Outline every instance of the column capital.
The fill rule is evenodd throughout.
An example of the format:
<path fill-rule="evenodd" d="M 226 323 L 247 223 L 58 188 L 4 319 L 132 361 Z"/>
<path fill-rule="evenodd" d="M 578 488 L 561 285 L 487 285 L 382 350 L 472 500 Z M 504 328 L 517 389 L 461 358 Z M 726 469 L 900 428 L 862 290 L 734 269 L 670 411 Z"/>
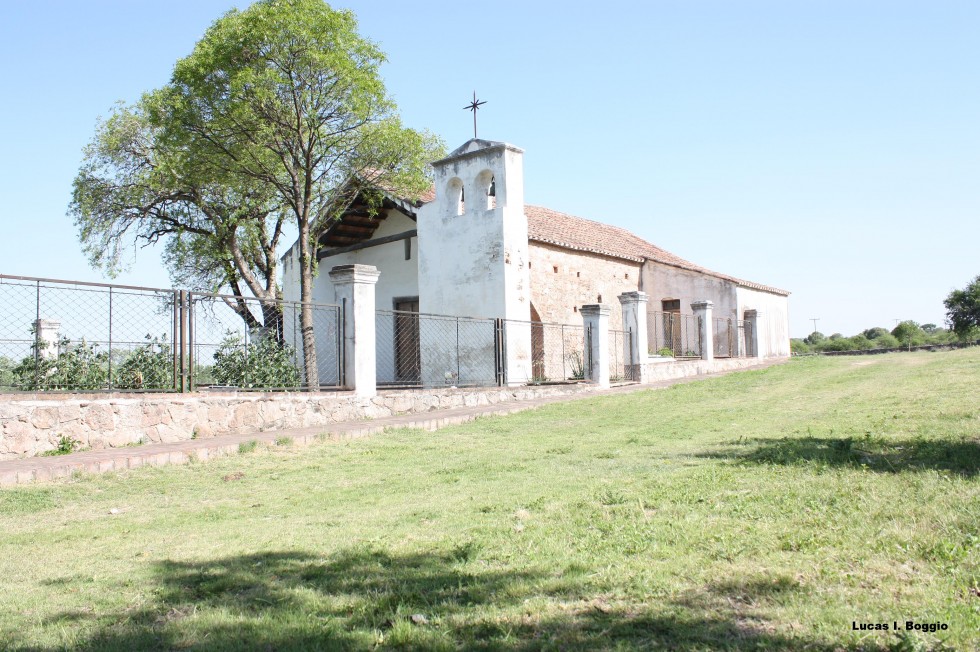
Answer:
<path fill-rule="evenodd" d="M 698 300 L 691 303 L 691 308 L 696 311 L 709 309 L 713 308 L 713 302 L 709 300 L 704 299 L 702 300 Z"/>
<path fill-rule="evenodd" d="M 631 291 L 625 292 L 618 296 L 620 303 L 624 305 L 630 303 L 648 303 L 649 297 L 645 292 L 639 291 Z"/>
<path fill-rule="evenodd" d="M 607 316 L 611 314 L 611 307 L 607 304 L 586 304 L 581 306 L 580 311 L 583 315 L 592 316 Z"/>
<path fill-rule="evenodd" d="M 346 283 L 366 283 L 373 284 L 377 283 L 380 273 L 376 267 L 370 265 L 356 264 L 334 266 L 329 272 L 330 281 L 335 284 Z"/>

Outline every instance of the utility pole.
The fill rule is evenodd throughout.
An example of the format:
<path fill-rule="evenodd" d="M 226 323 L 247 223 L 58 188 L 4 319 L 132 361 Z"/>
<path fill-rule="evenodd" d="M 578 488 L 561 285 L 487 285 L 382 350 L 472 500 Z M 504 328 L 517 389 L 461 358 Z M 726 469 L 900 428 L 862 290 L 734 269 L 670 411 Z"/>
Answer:
<path fill-rule="evenodd" d="M 816 322 L 820 320 L 822 318 L 810 318 L 810 321 L 812 321 L 814 325 L 813 328 L 813 332 L 817 332 L 817 326 Z"/>

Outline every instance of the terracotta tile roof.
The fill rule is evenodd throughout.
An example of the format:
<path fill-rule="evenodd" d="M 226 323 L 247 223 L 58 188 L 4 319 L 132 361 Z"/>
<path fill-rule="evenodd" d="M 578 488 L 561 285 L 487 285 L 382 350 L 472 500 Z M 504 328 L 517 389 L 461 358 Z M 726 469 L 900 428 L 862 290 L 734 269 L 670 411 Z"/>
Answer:
<path fill-rule="evenodd" d="M 679 257 L 646 241 L 625 229 L 570 215 L 539 206 L 526 205 L 525 210 L 528 220 L 529 240 L 546 243 L 570 249 L 595 253 L 639 262 L 650 260 L 667 265 L 708 275 L 735 283 L 741 286 L 787 296 L 787 291 L 736 278 L 707 269 Z"/>
<path fill-rule="evenodd" d="M 625 229 L 552 210 L 541 206 L 525 205 L 525 213 L 528 219 L 528 239 L 568 249 L 594 253 L 639 262 L 647 260 L 707 275 L 734 283 L 740 286 L 785 296 L 790 295 L 788 291 L 719 273 L 692 263 L 646 241 Z M 423 195 L 420 204 L 435 200 L 434 187 Z"/>

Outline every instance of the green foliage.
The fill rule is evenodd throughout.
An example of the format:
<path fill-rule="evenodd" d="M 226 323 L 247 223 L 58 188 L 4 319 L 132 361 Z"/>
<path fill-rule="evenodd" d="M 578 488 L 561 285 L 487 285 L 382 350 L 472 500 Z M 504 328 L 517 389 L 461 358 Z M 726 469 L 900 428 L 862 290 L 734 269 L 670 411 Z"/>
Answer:
<path fill-rule="evenodd" d="M 804 339 L 804 342 L 809 345 L 814 346 L 818 345 L 825 340 L 826 340 L 826 336 L 818 331 L 814 331 Z"/>
<path fill-rule="evenodd" d="M 81 442 L 78 441 L 67 435 L 60 435 L 56 449 L 42 453 L 42 456 L 57 456 L 71 454 L 77 450 Z"/>
<path fill-rule="evenodd" d="M 17 384 L 17 377 L 14 372 L 15 364 L 11 359 L 4 356 L 0 356 L 0 389 L 7 388 L 14 388 Z"/>
<path fill-rule="evenodd" d="M 211 370 L 214 380 L 217 384 L 247 388 L 265 387 L 276 388 L 292 388 L 301 386 L 302 382 L 301 376 L 295 364 L 296 354 L 292 347 L 275 341 L 273 337 L 261 337 L 250 341 L 247 345 L 237 336 L 229 333 L 214 354 L 214 364 Z"/>
<path fill-rule="evenodd" d="M 926 343 L 926 334 L 916 321 L 909 320 L 900 322 L 890 333 L 899 341 L 901 346 L 916 346 Z"/>
<path fill-rule="evenodd" d="M 332 9 L 321 0 L 259 0 L 244 10 L 231 10 L 210 27 L 189 56 L 177 62 L 171 81 L 150 109 L 150 120 L 161 125 L 158 142 L 170 150 L 183 153 L 206 170 L 220 170 L 227 183 L 260 188 L 296 227 L 299 235 L 300 300 L 311 301 L 316 258 L 313 248 L 321 232 L 370 186 L 401 197 L 415 199 L 430 186 L 428 163 L 444 151 L 441 141 L 432 135 L 403 127 L 379 74 L 385 57 L 377 46 L 357 33 L 356 17 L 349 11 Z M 305 359 L 316 360 L 312 314 L 301 312 Z M 318 385 L 315 364 L 305 368 L 308 385 Z"/>
<path fill-rule="evenodd" d="M 657 355 L 662 356 L 669 357 L 673 357 L 674 353 L 672 348 L 668 347 L 662 347 L 657 351 Z"/>
<path fill-rule="evenodd" d="M 863 331 L 862 335 L 866 338 L 870 340 L 874 340 L 886 335 L 890 335 L 890 333 L 887 329 L 880 327 L 874 327 Z"/>
<path fill-rule="evenodd" d="M 75 345 L 66 337 L 62 337 L 58 343 L 58 356 L 45 356 L 47 344 L 41 341 L 32 346 L 38 354 L 25 357 L 13 370 L 19 388 L 25 390 L 102 390 L 108 387 L 109 354 L 98 350 L 98 344 L 87 344 L 84 339 Z"/>
<path fill-rule="evenodd" d="M 880 335 L 873 339 L 874 348 L 879 349 L 887 349 L 896 348 L 900 346 L 899 340 L 888 332 L 883 333 L 885 334 Z"/>
<path fill-rule="evenodd" d="M 791 353 L 795 355 L 810 353 L 812 350 L 810 346 L 802 339 L 794 338 L 790 340 L 791 349 Z"/>
<path fill-rule="evenodd" d="M 173 387 L 173 354 L 170 345 L 166 343 L 166 336 L 154 337 L 146 334 L 147 344 L 131 352 L 119 367 L 114 379 L 114 385 L 120 389 L 161 389 Z"/>
<path fill-rule="evenodd" d="M 258 441 L 254 439 L 239 443 L 238 450 L 239 454 L 245 454 L 253 452 L 257 449 L 258 445 Z"/>
<path fill-rule="evenodd" d="M 979 275 L 963 289 L 952 291 L 943 302 L 947 311 L 946 318 L 951 329 L 961 340 L 980 336 L 980 275 Z"/>

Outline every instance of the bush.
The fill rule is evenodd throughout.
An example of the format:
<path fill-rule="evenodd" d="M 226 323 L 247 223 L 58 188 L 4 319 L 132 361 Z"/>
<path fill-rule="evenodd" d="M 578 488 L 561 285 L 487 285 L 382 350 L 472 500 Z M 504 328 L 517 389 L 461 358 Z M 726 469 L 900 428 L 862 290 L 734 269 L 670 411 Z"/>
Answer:
<path fill-rule="evenodd" d="M 926 335 L 917 322 L 910 320 L 900 322 L 891 333 L 899 342 L 901 346 L 917 346 L 925 343 L 926 339 Z"/>
<path fill-rule="evenodd" d="M 173 387 L 173 355 L 171 347 L 167 344 L 165 335 L 160 338 L 155 338 L 148 334 L 146 338 L 148 343 L 130 353 L 118 368 L 118 373 L 114 380 L 114 384 L 121 389 L 160 389 Z"/>
<path fill-rule="evenodd" d="M 17 379 L 14 370 L 15 366 L 13 361 L 6 357 L 0 355 L 0 388 L 14 388 L 17 384 Z"/>
<path fill-rule="evenodd" d="M 863 331 L 862 335 L 869 340 L 875 340 L 883 336 L 890 335 L 889 331 L 882 327 L 875 327 Z"/>
<path fill-rule="evenodd" d="M 300 372 L 294 364 L 295 352 L 293 348 L 270 337 L 262 337 L 245 345 L 238 336 L 229 333 L 223 341 L 214 355 L 214 364 L 211 371 L 216 384 L 249 388 L 260 387 L 283 388 L 299 387 L 302 383 Z"/>
<path fill-rule="evenodd" d="M 889 333 L 881 335 L 873 340 L 873 348 L 878 349 L 885 349 L 898 348 L 900 345 L 898 339 Z"/>
<path fill-rule="evenodd" d="M 810 346 L 802 339 L 795 338 L 790 340 L 791 348 L 791 353 L 796 355 L 808 353 L 812 351 Z"/>
<path fill-rule="evenodd" d="M 18 388 L 26 390 L 62 389 L 71 390 L 101 390 L 107 387 L 108 379 L 109 353 L 98 351 L 98 344 L 88 344 L 83 340 L 77 344 L 72 344 L 68 338 L 64 337 L 59 341 L 57 357 L 46 357 L 42 355 L 25 357 L 13 370 Z M 39 342 L 32 346 L 42 354 L 47 343 Z"/>

